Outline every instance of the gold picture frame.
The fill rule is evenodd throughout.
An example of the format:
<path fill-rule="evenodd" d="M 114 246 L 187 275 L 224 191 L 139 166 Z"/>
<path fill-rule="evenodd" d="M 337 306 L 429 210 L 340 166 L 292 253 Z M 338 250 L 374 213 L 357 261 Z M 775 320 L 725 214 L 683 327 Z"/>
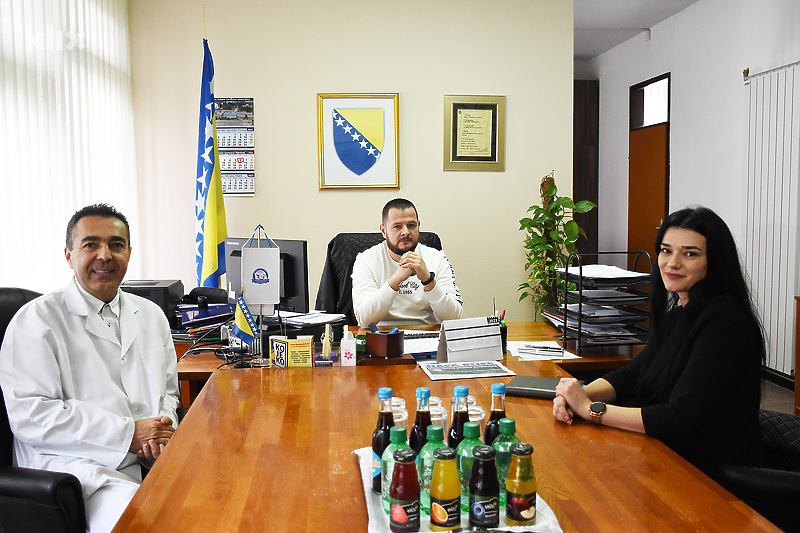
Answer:
<path fill-rule="evenodd" d="M 399 93 L 317 93 L 318 125 L 319 189 L 358 189 L 369 188 L 386 189 L 399 188 Z"/>
<path fill-rule="evenodd" d="M 444 95 L 444 133 L 443 170 L 482 171 L 505 171 L 505 131 L 506 97 L 489 95 Z"/>

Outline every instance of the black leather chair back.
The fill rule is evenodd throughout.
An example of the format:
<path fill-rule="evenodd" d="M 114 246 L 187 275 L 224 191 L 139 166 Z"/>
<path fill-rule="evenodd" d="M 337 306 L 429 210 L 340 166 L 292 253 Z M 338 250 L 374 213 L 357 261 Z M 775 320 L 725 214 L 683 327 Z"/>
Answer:
<path fill-rule="evenodd" d="M 318 291 L 315 308 L 331 313 L 341 313 L 345 315 L 347 323 L 351 325 L 358 325 L 353 310 L 351 276 L 354 262 L 357 254 L 383 241 L 385 237 L 379 232 L 375 233 L 340 233 L 330 241 L 327 250 L 326 259 Z M 438 250 L 442 250 L 441 241 L 437 234 L 430 232 L 421 232 L 419 242 Z"/>
<path fill-rule="evenodd" d="M 0 344 L 2 344 L 6 330 L 12 318 L 23 305 L 41 295 L 28 289 L 0 287 Z M 12 465 L 13 436 L 10 427 L 5 406 L 4 398 L 0 389 L 0 465 Z"/>

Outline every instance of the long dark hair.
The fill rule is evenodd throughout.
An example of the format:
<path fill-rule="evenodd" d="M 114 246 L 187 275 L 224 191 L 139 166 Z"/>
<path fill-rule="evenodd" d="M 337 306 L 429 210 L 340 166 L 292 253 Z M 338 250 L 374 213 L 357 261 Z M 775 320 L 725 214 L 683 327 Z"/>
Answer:
<path fill-rule="evenodd" d="M 665 233 L 668 229 L 675 227 L 695 231 L 706 238 L 706 247 L 707 269 L 705 277 L 693 285 L 689 291 L 689 305 L 693 308 L 704 307 L 710 300 L 722 297 L 744 310 L 761 333 L 763 346 L 763 329 L 754 306 L 741 264 L 735 241 L 726 223 L 713 211 L 705 207 L 690 207 L 671 213 L 661 224 L 655 243 L 656 265 Z M 678 294 L 667 292 L 657 265 L 652 275 L 650 320 L 651 340 L 659 342 L 665 315 L 678 304 Z"/>

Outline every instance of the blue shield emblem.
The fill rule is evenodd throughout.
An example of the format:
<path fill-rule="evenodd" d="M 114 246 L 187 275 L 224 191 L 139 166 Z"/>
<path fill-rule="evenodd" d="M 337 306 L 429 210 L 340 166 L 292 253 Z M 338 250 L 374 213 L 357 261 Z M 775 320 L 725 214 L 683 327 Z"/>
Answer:
<path fill-rule="evenodd" d="M 351 171 L 357 175 L 361 175 L 374 166 L 382 152 L 384 140 L 384 109 L 334 109 L 332 126 L 335 150 L 342 163 Z"/>

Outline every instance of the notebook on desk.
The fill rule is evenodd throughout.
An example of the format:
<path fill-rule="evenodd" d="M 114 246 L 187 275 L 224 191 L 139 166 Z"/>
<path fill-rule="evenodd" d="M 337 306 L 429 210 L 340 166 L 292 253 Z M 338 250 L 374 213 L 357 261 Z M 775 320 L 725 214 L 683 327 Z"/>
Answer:
<path fill-rule="evenodd" d="M 435 358 L 437 354 L 439 339 L 439 331 L 403 330 L 404 344 L 404 353 L 410 354 L 417 359 Z"/>
<path fill-rule="evenodd" d="M 506 386 L 506 394 L 512 396 L 519 396 L 546 399 L 552 400 L 555 396 L 555 389 L 561 378 L 534 376 L 521 376 L 517 375 Z M 578 382 L 583 385 L 583 381 Z"/>

